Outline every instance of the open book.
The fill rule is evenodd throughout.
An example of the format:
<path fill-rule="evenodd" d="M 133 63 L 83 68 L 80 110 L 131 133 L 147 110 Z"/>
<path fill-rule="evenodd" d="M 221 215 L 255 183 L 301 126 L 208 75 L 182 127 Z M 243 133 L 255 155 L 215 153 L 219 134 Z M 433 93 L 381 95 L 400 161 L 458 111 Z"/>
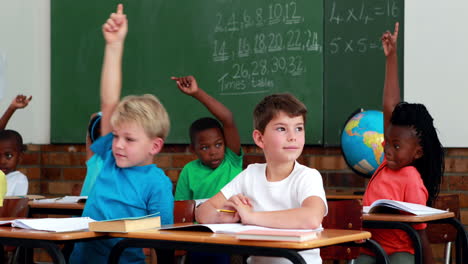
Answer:
<path fill-rule="evenodd" d="M 67 196 L 60 198 L 56 200 L 56 202 L 61 203 L 85 203 L 88 197 L 89 196 Z"/>
<path fill-rule="evenodd" d="M 86 196 L 65 196 L 63 197 L 54 198 L 40 199 L 35 199 L 34 201 L 37 203 L 85 203 L 88 197 Z"/>
<path fill-rule="evenodd" d="M 58 232 L 66 232 L 79 231 L 88 229 L 88 224 L 95 221 L 88 217 L 73 217 L 71 218 L 46 218 L 24 219 L 18 219 L 6 221 L 0 221 L 0 225 L 11 224 L 12 227 L 15 227 L 27 229 L 47 231 Z"/>
<path fill-rule="evenodd" d="M 159 212 L 157 213 L 140 217 L 132 217 L 100 221 L 90 222 L 89 225 L 89 230 L 96 232 L 129 232 L 148 229 L 161 227 Z"/>
<path fill-rule="evenodd" d="M 179 225 L 175 226 L 173 225 L 165 225 L 160 228 L 162 230 L 175 230 L 198 231 L 203 231 L 216 233 L 233 234 L 239 239 L 262 240 L 285 241 L 302 241 L 311 239 L 317 236 L 317 231 L 324 230 L 321 228 L 313 230 L 311 229 L 281 229 L 264 227 L 252 225 L 245 225 L 237 223 L 230 223 L 228 224 L 197 224 Z"/>
<path fill-rule="evenodd" d="M 418 204 L 411 203 L 392 200 L 384 199 L 380 199 L 375 201 L 369 206 L 363 206 L 363 213 L 399 213 L 399 211 L 404 211 L 414 215 L 420 216 L 431 215 L 444 213 L 448 212 L 446 211 Z"/>

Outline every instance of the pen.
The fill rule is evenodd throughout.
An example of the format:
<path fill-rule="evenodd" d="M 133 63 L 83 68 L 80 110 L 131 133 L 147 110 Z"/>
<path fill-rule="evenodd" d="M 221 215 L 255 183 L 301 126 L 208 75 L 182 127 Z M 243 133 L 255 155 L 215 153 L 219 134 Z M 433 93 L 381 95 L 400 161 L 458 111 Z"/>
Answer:
<path fill-rule="evenodd" d="M 231 213 L 235 213 L 237 212 L 233 210 L 223 209 L 217 209 L 217 212 Z"/>

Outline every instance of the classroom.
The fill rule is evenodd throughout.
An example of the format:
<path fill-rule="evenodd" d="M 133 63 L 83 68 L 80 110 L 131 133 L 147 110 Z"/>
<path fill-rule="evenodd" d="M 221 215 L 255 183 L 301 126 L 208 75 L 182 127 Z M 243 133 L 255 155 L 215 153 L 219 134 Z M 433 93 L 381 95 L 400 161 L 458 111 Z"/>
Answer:
<path fill-rule="evenodd" d="M 0 0 L 0 111 L 4 111 L 17 94 L 32 95 L 33 99 L 27 108 L 19 111 L 11 118 L 7 127 L 21 132 L 27 149 L 19 168 L 29 179 L 29 193 L 53 197 L 79 194 L 86 174 L 86 150 L 85 146 L 86 122 L 99 104 L 99 82 L 93 88 L 90 82 L 79 83 L 75 80 L 67 84 L 63 77 L 83 76 L 83 72 L 94 71 L 92 79 L 99 77 L 102 55 L 103 42 L 95 43 L 93 37 L 83 40 L 83 57 L 59 58 L 67 49 L 57 47 L 57 43 L 66 44 L 65 40 L 59 40 L 52 34 L 68 30 L 71 35 L 74 30 L 59 22 L 65 16 L 58 14 L 65 5 L 57 0 L 26 0 L 16 1 Z M 399 63 L 402 75 L 403 97 L 405 101 L 424 103 L 432 115 L 445 152 L 445 175 L 440 189 L 441 193 L 459 194 L 461 223 L 468 227 L 468 136 L 468 123 L 457 117 L 468 111 L 465 100 L 468 96 L 468 81 L 465 77 L 468 70 L 468 37 L 465 19 L 468 9 L 468 2 L 464 0 L 441 1 L 433 0 L 378 0 L 382 7 L 388 7 L 390 19 L 384 25 L 393 25 L 391 18 L 401 18 L 403 47 Z M 339 137 L 346 117 L 359 107 L 381 110 L 381 93 L 383 81 L 383 70 L 377 74 L 367 74 L 377 87 L 365 87 L 379 91 L 361 99 L 365 105 L 341 106 L 339 90 L 305 92 L 301 89 L 295 90 L 309 108 L 315 107 L 308 116 L 309 124 L 306 144 L 299 159 L 299 163 L 320 170 L 326 193 L 343 193 L 364 192 L 369 179 L 352 172 L 343 158 Z M 163 89 L 174 89 L 173 106 L 168 107 L 169 116 L 175 112 L 169 139 L 160 154 L 156 155 L 154 161 L 169 177 L 175 186 L 182 168 L 197 157 L 189 151 L 187 136 L 188 125 L 181 125 L 198 116 L 208 114 L 201 106 L 192 112 L 175 108 L 177 104 L 196 104 L 184 98 L 179 102 L 176 96 L 180 94 L 169 78 L 171 69 L 158 70 L 155 74 L 167 74 L 167 80 L 152 76 L 149 69 L 134 68 L 134 72 L 142 71 L 141 75 L 124 80 L 124 84 L 136 84 L 135 92 L 145 91 L 142 87 L 152 82 L 167 84 Z M 253 110 L 242 105 L 244 95 L 248 104 L 264 96 L 261 90 L 273 87 L 276 83 L 287 84 L 272 78 L 248 80 L 259 92 L 218 95 L 235 113 L 238 109 L 241 116 L 238 120 L 245 165 L 265 161 L 260 148 L 254 145 L 251 138 L 252 121 L 248 118 Z M 322 55 L 320 51 L 310 51 L 302 59 L 309 59 L 314 62 L 304 62 L 310 71 L 299 72 L 297 63 L 290 75 L 299 76 L 297 84 L 340 85 L 349 84 L 352 89 L 360 84 L 347 72 L 328 72 L 322 61 L 333 56 Z M 223 72 L 217 72 L 210 80 L 208 75 L 219 64 L 213 63 L 199 74 L 207 78 L 206 83 L 220 84 L 221 91 L 241 90 L 246 83 L 223 80 Z M 202 59 L 212 62 L 223 60 L 223 54 L 214 54 L 211 58 L 201 58 L 201 54 L 186 54 L 182 49 L 176 60 L 184 61 L 184 57 L 201 60 L 193 65 L 176 66 L 175 74 L 192 74 L 188 71 L 203 68 Z M 128 37 L 135 40 L 131 47 L 139 53 L 126 60 L 134 66 L 142 61 L 155 67 L 165 65 L 143 60 L 139 47 L 150 48 L 159 38 L 143 37 L 148 43 L 140 43 L 130 28 Z M 134 11 L 134 17 L 145 9 L 170 8 L 160 1 L 143 0 L 140 5 L 122 0 L 124 4 L 137 6 L 142 10 Z M 343 19 L 359 19 L 360 4 L 341 10 Z M 86 93 L 77 97 L 73 94 L 67 95 L 67 86 L 76 87 L 83 84 Z M 94 31 L 100 33 L 100 26 L 110 12 L 95 13 L 89 15 L 100 22 Z M 319 6 L 335 10 L 343 0 L 324 0 Z M 319 37 L 327 37 L 318 29 L 313 29 L 315 20 L 305 20 L 298 26 L 301 31 L 308 26 L 319 33 Z M 379 51 L 368 55 L 382 64 L 377 67 L 383 68 L 385 56 Z M 301 4 L 299 0 L 273 1 L 289 7 Z M 356 39 L 351 47 L 344 40 L 340 49 L 359 49 Z M 330 11 L 316 20 L 332 21 L 334 15 Z M 229 66 L 243 75 L 242 64 L 234 62 Z M 163 17 L 172 23 L 169 27 L 177 27 L 177 18 Z M 64 14 L 71 14 L 76 2 L 66 1 L 71 4 Z M 252 4 L 241 10 L 254 13 L 256 6 Z M 210 11 L 214 22 L 224 14 Z M 390 14 L 396 4 L 404 14 Z M 98 64 L 86 69 L 86 58 Z M 372 30 L 393 30 L 393 26 L 379 29 L 373 25 Z M 337 61 L 329 60 L 330 65 L 344 61 L 346 56 Z M 360 61 L 362 54 L 348 56 Z M 338 47 L 329 41 L 329 51 Z M 259 59 L 249 64 L 261 67 Z M 172 92 L 165 90 L 163 96 L 170 97 Z M 69 127 L 76 119 L 81 125 Z M 435 256 L 439 261 L 444 255 L 438 252 Z M 61 111 L 60 106 L 69 104 L 68 109 Z M 139 80 L 145 74 L 151 77 L 147 80 Z M 152 51 L 155 56 L 165 51 Z M 112 7 L 118 1 L 108 1 Z M 158 97 L 157 88 L 151 87 Z M 160 30 L 160 34 L 167 34 L 166 30 Z M 322 105 L 323 101 L 328 102 L 330 106 Z M 177 40 L 171 34 L 169 40 Z M 83 105 L 82 110 L 75 105 Z M 372 69 L 373 65 L 364 65 Z"/>

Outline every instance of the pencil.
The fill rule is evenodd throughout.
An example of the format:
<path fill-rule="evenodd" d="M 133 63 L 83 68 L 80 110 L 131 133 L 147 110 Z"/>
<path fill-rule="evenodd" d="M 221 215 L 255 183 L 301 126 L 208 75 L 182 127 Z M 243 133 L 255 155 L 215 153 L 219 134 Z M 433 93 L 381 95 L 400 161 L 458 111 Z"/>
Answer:
<path fill-rule="evenodd" d="M 235 213 L 237 212 L 233 210 L 223 209 L 217 209 L 217 212 L 231 213 Z"/>

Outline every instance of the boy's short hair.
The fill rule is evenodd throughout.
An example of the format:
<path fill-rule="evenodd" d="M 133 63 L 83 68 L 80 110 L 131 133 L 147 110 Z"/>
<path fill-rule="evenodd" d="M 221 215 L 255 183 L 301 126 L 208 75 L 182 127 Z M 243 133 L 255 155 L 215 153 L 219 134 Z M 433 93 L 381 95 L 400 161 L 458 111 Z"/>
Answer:
<path fill-rule="evenodd" d="M 11 141 L 15 142 L 18 152 L 23 152 L 27 149 L 26 148 L 23 144 L 23 140 L 22 137 L 17 131 L 13 130 L 4 130 L 0 131 L 0 141 Z"/>
<path fill-rule="evenodd" d="M 295 97 L 291 94 L 287 93 L 281 93 L 277 94 L 274 94 L 267 96 L 261 101 L 257 105 L 254 110 L 253 114 L 254 124 L 254 129 L 258 130 L 262 133 L 264 133 L 265 128 L 270 121 L 280 112 L 285 112 L 288 116 L 293 117 L 302 116 L 305 124 L 306 118 L 307 109 L 305 105 Z"/>
<path fill-rule="evenodd" d="M 149 138 L 154 138 L 158 137 L 164 140 L 168 136 L 170 128 L 170 121 L 166 110 L 159 100 L 154 95 L 148 94 L 138 96 L 132 95 L 124 97 L 117 106 L 111 117 L 111 125 L 114 127 L 124 123 L 135 122 L 143 128 Z"/>
<path fill-rule="evenodd" d="M 196 144 L 195 139 L 198 133 L 205 130 L 213 128 L 217 128 L 218 129 L 223 133 L 223 129 L 221 125 L 218 120 L 215 119 L 210 117 L 206 117 L 198 119 L 192 123 L 189 130 L 189 134 L 191 142 L 192 145 Z"/>

